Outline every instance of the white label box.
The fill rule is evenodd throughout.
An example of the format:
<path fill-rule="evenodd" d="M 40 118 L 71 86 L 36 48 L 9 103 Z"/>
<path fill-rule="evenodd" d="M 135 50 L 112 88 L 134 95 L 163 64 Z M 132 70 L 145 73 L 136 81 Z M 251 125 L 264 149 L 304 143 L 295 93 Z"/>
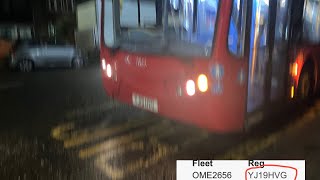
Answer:
<path fill-rule="evenodd" d="M 203 180 L 207 179 L 224 180 L 305 180 L 305 160 L 177 160 L 176 167 L 176 180 Z"/>

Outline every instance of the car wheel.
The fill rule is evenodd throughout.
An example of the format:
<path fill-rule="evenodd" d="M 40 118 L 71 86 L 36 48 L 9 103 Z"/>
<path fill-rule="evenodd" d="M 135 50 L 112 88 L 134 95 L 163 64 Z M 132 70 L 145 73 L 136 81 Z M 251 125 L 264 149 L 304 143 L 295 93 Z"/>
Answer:
<path fill-rule="evenodd" d="M 304 68 L 300 76 L 299 81 L 298 90 L 298 94 L 299 98 L 304 99 L 309 98 L 311 95 L 312 97 L 313 91 L 314 82 L 313 71 L 309 69 L 311 68 Z"/>
<path fill-rule="evenodd" d="M 27 59 L 24 59 L 20 61 L 18 65 L 18 68 L 20 72 L 29 72 L 33 71 L 34 67 L 34 65 L 32 61 Z"/>
<path fill-rule="evenodd" d="M 74 58 L 72 61 L 72 68 L 75 69 L 80 69 L 83 65 L 83 61 L 79 58 Z"/>

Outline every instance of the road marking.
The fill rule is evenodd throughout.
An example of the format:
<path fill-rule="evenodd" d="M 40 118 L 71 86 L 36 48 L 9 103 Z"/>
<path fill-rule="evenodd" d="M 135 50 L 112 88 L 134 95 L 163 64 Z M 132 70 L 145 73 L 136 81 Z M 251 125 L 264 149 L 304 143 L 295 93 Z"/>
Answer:
<path fill-rule="evenodd" d="M 164 134 L 168 132 L 169 131 L 164 131 L 164 129 L 169 130 L 168 123 L 164 121 L 161 121 L 161 123 L 150 126 L 148 128 L 141 130 L 136 131 L 132 133 L 116 137 L 93 146 L 89 147 L 90 148 L 81 149 L 79 152 L 79 157 L 82 159 L 89 158 L 99 153 L 112 149 L 117 148 L 123 145 L 128 143 L 145 136 L 148 135 L 158 134 L 162 133 Z"/>
<path fill-rule="evenodd" d="M 118 179 L 142 169 L 147 168 L 157 163 L 170 155 L 177 153 L 179 149 L 182 149 L 191 144 L 199 142 L 208 137 L 208 133 L 206 131 L 190 128 L 186 128 L 183 126 L 176 126 L 171 123 L 171 121 L 154 117 L 151 121 L 149 118 L 139 119 L 134 119 L 125 123 L 95 130 L 93 127 L 91 130 L 86 129 L 82 130 L 76 130 L 73 122 L 68 123 L 55 127 L 52 132 L 52 137 L 63 141 L 65 148 L 77 147 L 101 138 L 107 138 L 109 139 L 99 143 L 95 142 L 96 144 L 79 150 L 78 154 L 80 159 L 95 157 L 94 162 L 96 167 L 102 170 L 105 175 L 114 179 Z M 128 160 L 125 165 L 120 167 L 116 167 L 112 165 L 110 160 L 113 158 L 119 158 L 127 153 L 143 151 L 141 152 L 146 154 L 137 160 Z M 178 142 L 171 145 L 167 143 L 159 143 L 162 138 L 170 137 L 177 133 L 182 137 L 186 136 L 187 138 L 175 140 L 174 142 Z M 145 152 L 145 147 L 149 147 L 153 150 L 150 152 Z M 129 132 L 130 128 L 135 129 L 133 132 Z M 126 133 L 123 135 L 116 135 L 121 133 Z"/>
<path fill-rule="evenodd" d="M 18 88 L 24 85 L 25 84 L 19 81 L 12 81 L 14 82 L 9 82 L 1 84 L 0 85 L 0 90 L 6 90 L 14 88 Z"/>
<path fill-rule="evenodd" d="M 169 155 L 173 154 L 177 152 L 177 148 L 166 145 L 159 143 L 156 139 L 152 138 L 150 144 L 155 151 L 151 155 L 146 158 L 142 157 L 137 160 L 133 162 L 126 163 L 122 168 L 114 167 L 110 162 L 111 159 L 117 157 L 121 157 L 124 153 L 133 152 L 138 150 L 143 151 L 145 147 L 144 143 L 142 141 L 132 142 L 124 146 L 123 148 L 107 152 L 97 157 L 95 161 L 95 165 L 103 172 L 109 177 L 113 179 L 118 179 L 122 178 L 131 173 L 133 173 L 141 169 L 150 167 L 150 166 L 154 165 Z"/>
<path fill-rule="evenodd" d="M 167 137 L 172 134 L 186 129 L 180 126 L 172 128 L 166 128 L 166 131 L 159 134 L 155 133 L 154 135 L 150 135 L 149 139 L 149 143 L 145 144 L 141 139 L 137 139 L 129 143 L 110 149 L 106 150 L 98 156 L 95 160 L 95 165 L 105 173 L 105 175 L 113 179 L 123 178 L 128 175 L 144 168 L 147 168 L 157 163 L 165 158 L 178 152 L 178 150 L 189 145 L 200 141 L 208 137 L 208 133 L 204 131 L 190 131 L 184 132 L 189 135 L 187 139 L 180 146 L 179 144 L 171 145 L 160 143 L 160 138 Z M 145 156 L 139 158 L 138 160 L 126 162 L 126 164 L 120 168 L 114 166 L 110 163 L 112 159 L 120 158 L 126 153 L 137 151 L 141 151 L 145 154 L 144 149 L 147 145 L 151 145 L 152 153 L 148 154 Z"/>
<path fill-rule="evenodd" d="M 124 124 L 117 125 L 112 127 L 108 127 L 100 129 L 96 129 L 93 131 L 85 130 L 75 135 L 71 135 L 71 138 L 65 140 L 64 142 L 64 146 L 65 148 L 69 148 L 87 143 L 91 141 L 98 140 L 96 139 L 106 138 L 119 133 L 124 132 L 131 129 L 136 128 L 143 125 L 147 125 L 155 122 L 147 119 L 140 120 L 142 119 L 134 119 L 136 120 L 129 121 Z"/>
<path fill-rule="evenodd" d="M 74 122 L 70 122 L 63 124 L 55 127 L 51 132 L 51 135 L 54 139 L 59 140 L 63 140 L 67 138 L 69 136 L 66 133 L 66 132 L 71 130 L 74 129 L 75 126 Z"/>
<path fill-rule="evenodd" d="M 116 107 L 121 106 L 121 104 L 116 101 L 109 100 L 109 101 L 102 103 L 103 104 L 89 106 L 82 108 L 78 108 L 67 112 L 66 114 L 66 118 L 69 119 L 73 118 L 77 116 L 81 116 L 95 112 L 102 111 L 106 111 Z"/>
<path fill-rule="evenodd" d="M 126 152 L 126 150 L 124 149 L 118 149 L 114 150 L 108 151 L 103 154 L 102 154 L 95 159 L 95 166 L 97 167 L 106 175 L 112 178 L 113 179 L 117 179 L 122 178 L 124 177 L 126 173 L 125 171 L 121 169 L 115 168 L 112 166 L 110 166 L 108 161 Z M 143 150 L 144 146 L 143 142 L 141 141 L 137 142 L 132 142 L 131 144 L 127 145 L 126 144 L 126 149 L 129 149 L 133 151 L 138 150 Z"/>
<path fill-rule="evenodd" d="M 253 156 L 262 151 L 266 149 L 274 144 L 282 137 L 292 133 L 300 129 L 306 125 L 312 122 L 313 122 L 316 117 L 316 116 L 320 114 L 320 101 L 317 101 L 314 106 L 307 111 L 303 116 L 299 118 L 293 123 L 287 126 L 288 127 L 284 130 L 280 130 L 269 135 L 263 138 L 257 139 L 249 140 L 242 144 L 232 149 L 221 155 L 219 155 L 214 158 L 219 159 L 228 160 L 226 159 L 239 160 L 247 159 L 252 156 Z"/>

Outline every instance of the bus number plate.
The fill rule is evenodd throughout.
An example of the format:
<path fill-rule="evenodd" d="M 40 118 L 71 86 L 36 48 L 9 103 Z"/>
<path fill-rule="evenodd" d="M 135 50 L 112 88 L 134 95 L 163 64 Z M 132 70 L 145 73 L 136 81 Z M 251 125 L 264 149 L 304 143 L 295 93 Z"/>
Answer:
<path fill-rule="evenodd" d="M 156 99 L 154 99 L 146 97 L 133 93 L 132 96 L 132 102 L 134 106 L 145 109 L 146 110 L 153 112 L 158 113 L 158 103 Z"/>

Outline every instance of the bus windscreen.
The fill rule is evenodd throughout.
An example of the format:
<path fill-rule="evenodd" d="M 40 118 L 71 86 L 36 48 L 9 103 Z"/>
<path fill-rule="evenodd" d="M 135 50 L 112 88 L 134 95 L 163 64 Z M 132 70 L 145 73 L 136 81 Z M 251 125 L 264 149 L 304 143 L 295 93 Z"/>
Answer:
<path fill-rule="evenodd" d="M 165 0 L 122 0 L 118 9 L 120 14 L 120 31 L 117 38 L 120 39 L 120 48 L 128 51 L 159 54 L 167 54 L 181 56 L 210 56 L 213 43 L 214 31 L 216 22 L 219 0 L 203 0 L 199 1 L 189 0 L 184 0 L 180 1 L 174 0 L 169 0 L 165 2 Z M 105 16 L 110 15 L 110 13 L 104 12 Z M 109 24 L 104 24 L 105 28 Z"/>

